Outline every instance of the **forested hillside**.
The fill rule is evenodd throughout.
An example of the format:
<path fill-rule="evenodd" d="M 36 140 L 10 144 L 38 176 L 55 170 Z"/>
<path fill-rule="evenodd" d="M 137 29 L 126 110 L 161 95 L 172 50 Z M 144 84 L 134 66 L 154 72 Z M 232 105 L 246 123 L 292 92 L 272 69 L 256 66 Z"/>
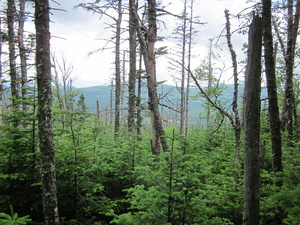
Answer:
<path fill-rule="evenodd" d="M 114 0 L 97 1 L 89 0 L 76 2 L 61 0 L 54 1 L 44 0 L 8 0 L 0 2 L 0 193 L 0 224 L 87 225 L 113 224 L 126 225 L 300 225 L 300 158 L 299 143 L 300 139 L 299 108 L 299 45 L 298 41 L 300 10 L 300 0 L 273 1 L 269 0 L 246 1 L 244 10 L 234 13 L 224 8 L 224 15 L 219 35 L 210 37 L 205 47 L 199 39 L 205 26 L 209 26 L 197 13 L 199 8 L 207 3 L 195 0 L 158 1 Z M 90 17 L 100 24 L 94 28 L 98 39 L 106 43 L 96 47 L 88 54 L 99 56 L 100 69 L 93 76 L 109 77 L 111 85 L 75 88 L 74 79 L 82 74 L 76 72 L 76 64 L 70 63 L 66 55 L 56 55 L 58 51 L 51 47 L 57 40 L 70 41 L 51 32 L 56 22 L 63 26 L 63 33 L 75 29 L 79 36 L 86 29 L 69 22 L 64 24 L 67 16 L 78 22 L 90 13 L 96 17 Z M 223 1 L 211 0 L 211 15 L 223 2 L 241 4 L 241 0 Z M 82 63 L 87 59 L 80 50 L 82 43 L 76 42 L 76 55 L 82 56 Z M 66 5 L 81 11 L 70 15 L 61 7 Z M 114 70 L 107 74 L 104 69 L 109 59 Z M 163 74 L 167 80 L 158 79 L 158 74 Z M 65 16 L 54 14 L 59 9 Z"/>

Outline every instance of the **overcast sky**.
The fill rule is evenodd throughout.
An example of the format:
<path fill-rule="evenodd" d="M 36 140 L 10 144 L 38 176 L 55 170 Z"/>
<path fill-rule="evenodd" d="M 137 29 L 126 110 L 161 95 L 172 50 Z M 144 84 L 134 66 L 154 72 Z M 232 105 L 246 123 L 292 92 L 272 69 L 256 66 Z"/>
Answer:
<path fill-rule="evenodd" d="M 110 80 L 113 76 L 113 65 L 114 59 L 113 50 L 105 50 L 88 56 L 88 53 L 102 48 L 106 42 L 99 40 L 103 38 L 110 38 L 112 35 L 112 31 L 105 28 L 104 20 L 99 20 L 99 16 L 85 11 L 81 9 L 74 9 L 74 6 L 82 2 L 88 2 L 88 0 L 55 0 L 61 5 L 58 5 L 52 2 L 52 7 L 62 9 L 65 11 L 52 10 L 51 21 L 51 33 L 52 37 L 50 45 L 58 58 L 61 54 L 65 55 L 67 62 L 74 66 L 74 71 L 72 77 L 74 86 L 79 87 L 85 87 L 109 84 Z M 201 21 L 207 23 L 203 26 L 197 26 L 198 33 L 194 40 L 195 44 L 193 48 L 193 53 L 198 56 L 193 60 L 192 68 L 196 68 L 203 58 L 207 55 L 209 40 L 211 38 L 217 37 L 223 29 L 225 24 L 224 11 L 227 7 L 231 14 L 236 14 L 248 6 L 245 0 L 195 0 L 194 15 L 199 16 Z M 177 76 L 169 68 L 166 58 L 157 58 L 157 81 L 167 80 L 169 84 L 174 84 L 173 76 Z M 247 37 L 236 34 L 233 34 L 233 41 L 234 47 L 242 59 L 243 55 L 240 50 Z M 172 36 L 171 34 L 173 30 L 172 26 L 174 19 L 170 16 L 162 18 L 167 23 L 167 27 L 158 31 L 158 35 Z M 179 13 L 183 9 L 181 0 L 173 0 L 166 10 L 175 13 Z M 224 50 L 219 52 L 227 65 L 230 68 L 230 55 L 225 44 L 220 47 Z M 170 38 L 158 45 L 165 45 L 169 46 L 169 51 L 172 51 L 175 44 Z M 227 75 L 224 75 L 223 79 L 226 83 L 230 83 L 230 78 L 232 73 L 228 70 Z M 221 39 L 218 44 L 225 43 L 225 39 Z M 232 20 L 233 25 L 236 24 L 237 20 Z M 127 25 L 125 19 L 122 24 Z M 124 44 L 123 48 L 128 48 Z M 233 30 L 237 27 L 232 27 Z"/>

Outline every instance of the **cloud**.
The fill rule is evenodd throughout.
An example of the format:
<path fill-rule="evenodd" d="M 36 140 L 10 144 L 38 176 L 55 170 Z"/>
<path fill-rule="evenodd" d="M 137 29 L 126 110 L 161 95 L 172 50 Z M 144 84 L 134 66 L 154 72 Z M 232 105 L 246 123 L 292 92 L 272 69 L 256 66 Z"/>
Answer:
<path fill-rule="evenodd" d="M 76 73 L 74 75 L 75 79 L 74 84 L 79 87 L 85 86 L 96 85 L 109 84 L 110 80 L 114 73 L 112 64 L 114 61 L 113 50 L 107 50 L 88 57 L 89 52 L 100 49 L 105 45 L 105 41 L 100 41 L 101 38 L 109 38 L 113 35 L 112 30 L 105 29 L 105 25 L 103 20 L 99 21 L 99 15 L 94 14 L 81 9 L 75 9 L 73 7 L 84 0 L 61 0 L 59 5 L 52 2 L 52 8 L 60 8 L 64 10 L 52 10 L 51 22 L 51 31 L 52 37 L 51 44 L 53 49 L 58 52 L 62 50 L 66 52 L 66 56 L 73 62 Z M 206 25 L 197 27 L 199 33 L 195 36 L 194 41 L 198 43 L 193 47 L 194 52 L 199 58 L 194 60 L 195 68 L 207 54 L 208 44 L 210 38 L 217 37 L 221 32 L 224 27 L 225 21 L 224 12 L 225 8 L 229 9 L 232 14 L 236 14 L 242 10 L 246 5 L 245 0 L 216 0 L 202 1 L 196 0 L 194 4 L 194 14 L 200 16 L 201 22 L 207 22 Z M 167 80 L 171 83 L 172 79 L 166 58 L 160 58 L 158 64 L 158 80 Z M 167 36 L 171 35 L 174 27 L 174 18 L 170 16 L 162 18 L 167 27 L 163 30 L 159 30 L 159 35 L 163 34 Z M 164 0 L 167 6 L 166 10 L 170 11 L 175 14 L 180 14 L 182 9 L 182 0 L 170 1 L 170 5 L 167 4 L 168 0 Z M 245 39 L 242 37 L 233 35 L 235 49 L 240 49 Z M 174 40 L 168 39 L 163 43 L 159 43 L 159 45 L 167 45 L 170 49 L 174 48 Z M 224 52 L 230 63 L 230 56 L 226 50 L 226 45 L 223 45 Z M 126 18 L 124 16 L 123 25 L 127 26 Z M 107 18 L 105 22 L 112 23 Z M 125 42 L 122 46 L 127 49 Z M 222 42 L 226 42 L 223 38 Z"/>

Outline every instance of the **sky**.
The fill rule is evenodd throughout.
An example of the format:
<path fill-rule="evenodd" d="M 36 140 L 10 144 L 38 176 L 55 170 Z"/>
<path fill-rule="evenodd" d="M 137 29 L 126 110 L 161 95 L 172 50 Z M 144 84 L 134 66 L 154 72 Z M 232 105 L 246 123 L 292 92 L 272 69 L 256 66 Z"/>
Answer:
<path fill-rule="evenodd" d="M 100 19 L 100 16 L 79 8 L 75 9 L 74 6 L 82 2 L 88 2 L 88 0 L 57 0 L 50 3 L 53 9 L 51 15 L 51 47 L 57 58 L 65 57 L 68 64 L 72 65 L 74 69 L 72 75 L 73 85 L 76 87 L 85 87 L 103 85 L 109 85 L 114 75 L 114 56 L 113 49 L 101 50 L 106 43 L 103 39 L 112 37 L 112 30 L 106 28 L 105 22 L 110 23 L 112 22 L 105 18 Z M 225 23 L 224 10 L 228 9 L 231 14 L 235 15 L 251 5 L 246 4 L 246 0 L 195 0 L 194 7 L 195 8 L 194 15 L 200 16 L 200 21 L 206 23 L 205 25 L 196 27 L 198 32 L 194 39 L 195 43 L 192 50 L 195 55 L 192 62 L 192 68 L 196 68 L 208 54 L 209 39 L 218 37 L 224 28 Z M 173 78 L 180 75 L 170 68 L 168 57 L 159 57 L 157 60 L 157 81 L 165 81 L 169 84 L 174 85 L 177 80 Z M 176 46 L 175 41 L 171 38 L 176 19 L 170 16 L 160 18 L 166 23 L 166 27 L 160 26 L 162 28 L 158 30 L 158 35 L 170 36 L 162 42 L 158 43 L 158 46 L 167 46 L 171 54 Z M 230 77 L 232 73 L 230 70 L 231 61 L 225 38 L 221 38 L 218 42 L 220 46 L 216 49 L 225 63 L 227 69 L 222 78 L 225 83 L 231 83 Z M 245 56 L 240 50 L 248 37 L 234 33 L 232 37 L 234 46 L 240 59 Z M 183 9 L 181 0 L 162 0 L 167 5 L 166 10 L 175 14 L 180 12 Z M 236 29 L 237 19 L 232 19 L 232 30 Z M 127 43 L 123 43 L 123 49 L 128 49 Z M 122 24 L 127 25 L 126 17 Z M 108 47 L 112 47 L 112 45 L 105 45 Z M 125 71 L 128 72 L 128 65 Z M 170 6 L 166 3 L 171 2 Z M 91 54 L 88 53 L 95 52 Z"/>

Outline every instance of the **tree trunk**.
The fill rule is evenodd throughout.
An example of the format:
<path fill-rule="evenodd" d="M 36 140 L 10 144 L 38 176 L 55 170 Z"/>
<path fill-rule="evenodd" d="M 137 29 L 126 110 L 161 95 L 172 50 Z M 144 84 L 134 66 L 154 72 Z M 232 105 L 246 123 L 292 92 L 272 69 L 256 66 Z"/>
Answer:
<path fill-rule="evenodd" d="M 288 16 L 287 39 L 287 45 L 285 57 L 286 73 L 285 90 L 284 103 L 282 111 L 282 119 L 281 117 L 282 124 L 282 131 L 287 130 L 290 142 L 293 138 L 294 133 L 293 118 L 297 119 L 295 107 L 294 87 L 293 80 L 294 63 L 295 53 L 295 49 L 299 23 L 300 5 L 300 0 L 297 0 L 296 9 L 295 15 L 293 15 L 294 8 L 293 4 L 294 0 L 288 0 Z M 298 126 L 297 122 L 295 126 Z"/>
<path fill-rule="evenodd" d="M 189 31 L 188 50 L 188 62 L 187 69 L 188 67 L 187 82 L 186 90 L 185 103 L 185 111 L 186 109 L 185 116 L 185 133 L 189 132 L 188 131 L 189 117 L 189 100 L 190 82 L 190 74 L 191 66 L 192 48 L 192 42 L 193 24 L 193 10 L 194 0 L 191 0 L 190 13 L 190 18 Z"/>
<path fill-rule="evenodd" d="M 135 108 L 135 104 L 136 98 L 135 93 L 136 75 L 137 71 L 136 70 L 136 45 L 137 47 L 136 38 L 136 34 L 134 18 L 134 12 L 132 12 L 133 8 L 130 4 L 134 4 L 131 0 L 129 3 L 130 5 L 129 10 L 129 48 L 130 54 L 129 59 L 130 57 L 129 74 L 129 79 L 128 90 L 129 94 L 128 103 L 128 131 L 133 133 L 134 129 Z"/>
<path fill-rule="evenodd" d="M 12 103 L 13 108 L 17 108 L 18 107 L 16 103 L 15 102 L 19 97 L 19 92 L 18 94 L 19 89 L 19 85 L 17 73 L 16 68 L 16 60 L 15 43 L 14 22 L 15 12 L 16 14 L 15 5 L 15 0 L 7 0 L 7 20 L 8 34 L 9 54 L 9 65 L 10 71 L 9 73 L 11 81 L 11 97 L 13 98 Z"/>
<path fill-rule="evenodd" d="M 38 119 L 39 139 L 39 143 L 41 154 L 41 165 L 42 187 L 43 191 L 42 195 L 43 199 L 44 224 L 54 225 L 59 224 L 58 207 L 57 199 L 56 182 L 55 158 L 54 151 L 53 132 L 52 123 L 52 99 L 51 82 L 52 78 L 51 73 L 50 47 L 49 16 L 49 4 L 48 0 L 35 0 L 35 16 L 36 38 L 36 63 L 37 75 L 38 97 Z"/>
<path fill-rule="evenodd" d="M 122 12 L 122 0 L 118 0 L 118 8 L 117 13 L 118 11 L 118 17 L 116 20 L 116 32 L 115 61 L 115 122 L 115 138 L 118 137 L 119 133 L 120 125 L 120 113 L 121 93 L 121 76 L 120 57 L 120 52 L 121 36 L 121 32 Z"/>
<path fill-rule="evenodd" d="M 227 44 L 230 51 L 233 69 L 234 87 L 233 99 L 232 104 L 232 110 L 234 114 L 234 123 L 235 143 L 235 167 L 238 167 L 240 160 L 241 130 L 241 125 L 239 112 L 238 107 L 238 90 L 239 80 L 238 82 L 237 59 L 236 52 L 234 51 L 233 46 L 231 40 L 231 33 L 230 28 L 229 11 L 225 9 L 226 25 L 226 32 Z"/>
<path fill-rule="evenodd" d="M 181 87 L 180 92 L 181 96 L 180 107 L 180 133 L 182 136 L 185 132 L 185 116 L 186 109 L 185 111 L 186 104 L 185 99 L 186 101 L 185 94 L 185 87 L 186 71 L 185 67 L 186 51 L 186 46 L 187 20 L 186 16 L 187 14 L 187 0 L 185 0 L 184 3 L 184 8 L 182 18 L 183 22 L 182 29 L 182 43 L 181 62 Z"/>
<path fill-rule="evenodd" d="M 272 146 L 273 168 L 275 177 L 277 172 L 281 172 L 283 170 L 282 161 L 282 150 L 281 129 L 279 113 L 278 99 L 277 94 L 276 76 L 275 69 L 275 58 L 273 46 L 272 24 L 271 17 L 271 6 L 272 0 L 262 0 L 263 6 L 263 29 L 264 47 L 265 69 L 267 83 L 268 97 L 269 104 L 268 108 L 269 114 L 269 119 L 271 135 Z M 274 181 L 276 186 L 281 186 L 283 182 L 278 182 Z"/>
<path fill-rule="evenodd" d="M 135 9 L 133 9 L 135 17 L 135 26 L 138 36 L 139 41 L 143 56 L 146 70 L 148 92 L 149 98 L 149 106 L 151 118 L 152 134 L 151 147 L 154 155 L 160 155 L 160 141 L 164 151 L 169 151 L 169 149 L 166 138 L 164 137 L 165 133 L 163 128 L 158 106 L 159 101 L 158 98 L 156 86 L 156 77 L 155 54 L 155 48 L 154 48 L 157 36 L 156 17 L 156 0 L 148 0 L 148 19 L 149 27 L 147 31 L 146 35 L 143 35 L 139 21 L 139 20 L 134 2 L 134 0 L 129 0 L 132 1 L 131 6 Z"/>
<path fill-rule="evenodd" d="M 20 57 L 21 71 L 21 84 L 22 90 L 21 88 L 22 99 L 25 100 L 26 100 L 27 96 L 27 64 L 26 53 L 26 49 L 24 45 L 24 32 L 25 12 L 25 4 L 26 0 L 19 0 L 19 16 L 18 39 L 18 45 Z M 23 104 L 23 110 L 26 111 L 28 110 L 28 107 L 26 103 L 24 101 Z"/>
<path fill-rule="evenodd" d="M 2 78 L 3 80 L 2 73 L 2 35 L 0 35 L 0 127 L 1 126 L 3 122 L 3 112 L 2 114 L 3 110 L 3 82 Z M 0 16 L 0 34 L 2 33 L 2 19 Z M 2 133 L 0 128 L 0 134 Z"/>
<path fill-rule="evenodd" d="M 244 97 L 244 206 L 243 225 L 259 225 L 259 211 L 260 189 L 260 168 L 259 164 L 260 132 L 260 104 L 261 82 L 261 62 L 262 40 L 262 33 L 261 18 L 255 15 L 249 29 L 248 63 L 246 69 L 246 75 Z"/>

